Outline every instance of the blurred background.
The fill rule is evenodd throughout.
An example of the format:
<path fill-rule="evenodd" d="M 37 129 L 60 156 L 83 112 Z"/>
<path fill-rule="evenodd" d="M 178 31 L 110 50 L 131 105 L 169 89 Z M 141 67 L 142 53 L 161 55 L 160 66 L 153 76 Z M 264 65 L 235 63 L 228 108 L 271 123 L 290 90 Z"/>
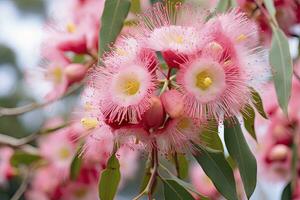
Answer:
<path fill-rule="evenodd" d="M 40 87 L 31 87 L 30 80 L 25 79 L 26 74 L 31 73 L 32 69 L 37 69 L 41 64 L 40 55 L 41 43 L 43 39 L 44 26 L 47 20 L 58 16 L 62 13 L 64 1 L 60 0 L 0 0 L 0 107 L 14 107 L 27 104 L 33 101 L 41 101 L 44 95 L 43 90 L 48 86 L 38 82 L 34 82 Z M 76 103 L 76 93 L 50 106 L 43 110 L 36 110 L 20 116 L 0 117 L 0 133 L 9 135 L 15 137 L 22 137 L 36 131 L 41 127 L 43 122 L 48 118 L 59 115 L 67 117 Z M 274 200 L 279 199 L 282 189 L 283 183 L 274 184 L 270 182 L 263 182 L 259 178 L 258 185 L 255 193 L 251 199 L 270 199 Z M 143 167 L 140 167 L 136 179 L 126 184 L 125 190 L 120 193 L 119 199 L 127 199 L 137 193 L 142 175 Z M 13 194 L 21 182 L 16 178 L 11 181 L 7 190 L 0 187 L 0 200 L 6 200 Z M 293 56 L 297 55 L 297 41 L 290 40 L 291 51 Z"/>

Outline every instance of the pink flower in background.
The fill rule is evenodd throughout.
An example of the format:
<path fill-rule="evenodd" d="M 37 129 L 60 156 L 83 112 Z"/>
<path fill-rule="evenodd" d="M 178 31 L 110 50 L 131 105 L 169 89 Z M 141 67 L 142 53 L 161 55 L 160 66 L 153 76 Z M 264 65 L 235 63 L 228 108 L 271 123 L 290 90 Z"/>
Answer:
<path fill-rule="evenodd" d="M 1 147 L 0 150 L 0 187 L 3 187 L 7 182 L 14 174 L 14 170 L 10 163 L 11 155 L 12 157 L 14 150 L 8 147 Z"/>
<path fill-rule="evenodd" d="M 189 177 L 191 178 L 191 181 L 195 188 L 199 193 L 204 195 L 213 200 L 215 200 L 219 199 L 220 195 L 220 194 L 217 190 L 213 184 L 213 182 L 207 176 L 199 165 L 196 165 L 195 163 L 193 164 L 192 164 L 189 171 L 190 171 Z"/>

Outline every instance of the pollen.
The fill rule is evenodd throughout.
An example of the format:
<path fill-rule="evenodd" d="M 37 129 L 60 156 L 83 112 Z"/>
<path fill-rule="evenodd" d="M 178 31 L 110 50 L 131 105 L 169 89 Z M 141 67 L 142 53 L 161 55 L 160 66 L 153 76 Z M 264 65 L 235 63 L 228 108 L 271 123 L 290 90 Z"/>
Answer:
<path fill-rule="evenodd" d="M 219 43 L 215 42 L 211 42 L 210 44 L 209 42 L 209 47 L 213 50 L 219 51 L 217 50 L 222 50 L 223 48 Z"/>
<path fill-rule="evenodd" d="M 204 71 L 202 72 L 200 72 L 196 77 L 196 85 L 199 89 L 204 90 L 208 89 L 211 85 L 212 85 L 213 81 L 210 74 L 208 72 Z"/>
<path fill-rule="evenodd" d="M 69 150 L 66 148 L 64 147 L 60 149 L 59 152 L 59 156 L 61 159 L 65 159 L 69 158 L 71 154 Z"/>
<path fill-rule="evenodd" d="M 190 125 L 190 120 L 187 118 L 182 118 L 178 123 L 177 125 L 178 129 L 183 130 L 187 129 Z"/>
<path fill-rule="evenodd" d="M 90 130 L 95 128 L 99 125 L 99 121 L 95 118 L 91 117 L 86 117 L 88 118 L 82 118 L 81 121 L 82 126 L 87 130 Z"/>
<path fill-rule="evenodd" d="M 51 76 L 54 83 L 57 84 L 61 83 L 63 75 L 63 72 L 61 67 L 58 66 L 54 68 L 51 70 Z"/>
<path fill-rule="evenodd" d="M 117 48 L 116 51 L 118 55 L 123 56 L 127 56 L 128 54 L 128 52 L 121 48 Z"/>
<path fill-rule="evenodd" d="M 184 41 L 182 36 L 180 35 L 178 35 L 174 37 L 174 41 L 179 44 L 183 44 L 183 40 Z"/>
<path fill-rule="evenodd" d="M 244 34 L 240 34 L 236 39 L 237 42 L 241 42 L 247 39 L 247 36 Z"/>
<path fill-rule="evenodd" d="M 130 80 L 126 80 L 123 87 L 123 92 L 127 95 L 129 96 L 134 95 L 139 91 L 140 87 L 140 82 L 138 80 L 132 79 L 128 79 Z"/>
<path fill-rule="evenodd" d="M 93 105 L 90 103 L 85 103 L 84 106 L 84 110 L 87 111 L 91 111 L 93 109 Z"/>
<path fill-rule="evenodd" d="M 74 33 L 76 30 L 76 25 L 75 24 L 70 22 L 71 23 L 68 23 L 66 27 L 68 32 L 70 33 Z"/>

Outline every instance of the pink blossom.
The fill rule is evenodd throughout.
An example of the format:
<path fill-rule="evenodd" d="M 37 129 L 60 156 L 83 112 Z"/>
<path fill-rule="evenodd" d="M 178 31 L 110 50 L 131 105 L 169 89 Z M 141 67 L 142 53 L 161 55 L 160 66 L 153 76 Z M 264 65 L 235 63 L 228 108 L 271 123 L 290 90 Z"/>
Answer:
<path fill-rule="evenodd" d="M 0 150 L 0 187 L 5 185 L 8 180 L 14 175 L 14 170 L 10 163 L 10 159 L 13 154 L 13 149 L 12 149 L 8 147 L 1 147 Z"/>

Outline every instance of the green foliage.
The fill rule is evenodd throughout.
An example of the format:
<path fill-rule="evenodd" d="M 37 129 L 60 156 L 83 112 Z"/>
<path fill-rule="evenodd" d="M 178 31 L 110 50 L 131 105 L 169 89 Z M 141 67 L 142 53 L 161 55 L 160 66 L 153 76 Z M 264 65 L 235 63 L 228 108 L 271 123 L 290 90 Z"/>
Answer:
<path fill-rule="evenodd" d="M 101 28 L 99 34 L 99 58 L 101 58 L 104 52 L 109 50 L 111 43 L 113 43 L 118 36 L 122 29 L 124 20 L 125 20 L 128 14 L 130 8 L 131 2 L 128 0 L 106 0 L 103 13 L 101 19 Z"/>
<path fill-rule="evenodd" d="M 261 98 L 258 92 L 256 91 L 252 88 L 251 89 L 251 97 L 252 97 L 251 99 L 252 103 L 255 107 L 259 114 L 266 119 L 268 118 L 264 110 L 263 103 Z"/>
<path fill-rule="evenodd" d="M 269 58 L 270 62 L 273 72 L 273 78 L 277 95 L 278 102 L 283 111 L 287 114 L 288 110 L 288 103 L 291 95 L 292 73 L 293 66 L 292 65 L 292 61 L 289 49 L 288 39 L 280 28 L 273 26 L 272 25 L 273 33 L 271 47 Z"/>
<path fill-rule="evenodd" d="M 236 200 L 237 198 L 236 187 L 232 169 L 226 160 L 223 154 L 223 152 L 212 152 L 208 151 L 204 148 L 194 145 L 197 150 L 196 154 L 194 156 L 206 174 L 212 181 L 219 192 L 226 198 L 230 200 Z"/>
<path fill-rule="evenodd" d="M 70 179 L 72 180 L 76 180 L 80 172 L 81 167 L 82 163 L 82 158 L 80 154 L 82 152 L 82 148 L 80 146 L 77 151 L 74 157 L 73 158 L 70 168 Z"/>
<path fill-rule="evenodd" d="M 273 21 L 276 21 L 276 11 L 273 0 L 264 0 L 264 3 Z"/>
<path fill-rule="evenodd" d="M 176 153 L 173 157 L 176 168 L 177 173 L 179 178 L 182 179 L 186 178 L 188 174 L 189 165 L 187 164 L 189 164 L 184 154 Z"/>
<path fill-rule="evenodd" d="M 131 0 L 131 6 L 130 10 L 131 12 L 136 14 L 141 12 L 141 9 L 140 0 Z"/>
<path fill-rule="evenodd" d="M 113 200 L 118 188 L 119 183 L 121 178 L 120 169 L 120 165 L 118 159 L 117 159 L 115 154 L 113 154 L 109 159 L 107 163 L 107 167 L 106 168 L 101 174 L 99 185 L 99 196 L 101 200 Z"/>
<path fill-rule="evenodd" d="M 194 200 L 193 196 L 183 187 L 175 181 L 171 179 L 162 179 L 164 187 L 164 194 L 165 200 Z"/>
<path fill-rule="evenodd" d="M 248 133 L 256 140 L 257 140 L 256 135 L 254 123 L 255 123 L 255 112 L 251 105 L 247 104 L 241 111 L 243 118 L 244 126 Z"/>
<path fill-rule="evenodd" d="M 281 200 L 291 200 L 292 198 L 291 183 L 288 183 L 284 188 L 281 196 Z"/>
<path fill-rule="evenodd" d="M 225 143 L 227 148 L 230 155 L 236 163 L 239 169 L 240 174 L 242 179 L 245 191 L 248 198 L 250 198 L 250 197 L 254 191 L 256 186 L 257 174 L 257 165 L 256 160 L 254 156 L 249 148 L 247 143 L 245 139 L 239 124 L 237 120 L 235 118 L 235 124 L 231 124 L 225 123 L 224 132 Z"/>
<path fill-rule="evenodd" d="M 209 121 L 208 124 L 203 127 L 203 131 L 202 129 L 200 135 L 201 142 L 202 142 L 204 147 L 208 147 L 208 151 L 209 149 L 222 152 L 224 151 L 222 142 L 219 136 L 218 129 L 218 124 L 215 120 L 213 121 Z"/>
<path fill-rule="evenodd" d="M 11 162 L 12 166 L 17 167 L 21 166 L 22 165 L 31 165 L 31 164 L 40 160 L 41 160 L 41 156 L 33 154 L 28 153 L 20 150 L 16 150 L 18 151 L 15 151 L 11 158 Z"/>

